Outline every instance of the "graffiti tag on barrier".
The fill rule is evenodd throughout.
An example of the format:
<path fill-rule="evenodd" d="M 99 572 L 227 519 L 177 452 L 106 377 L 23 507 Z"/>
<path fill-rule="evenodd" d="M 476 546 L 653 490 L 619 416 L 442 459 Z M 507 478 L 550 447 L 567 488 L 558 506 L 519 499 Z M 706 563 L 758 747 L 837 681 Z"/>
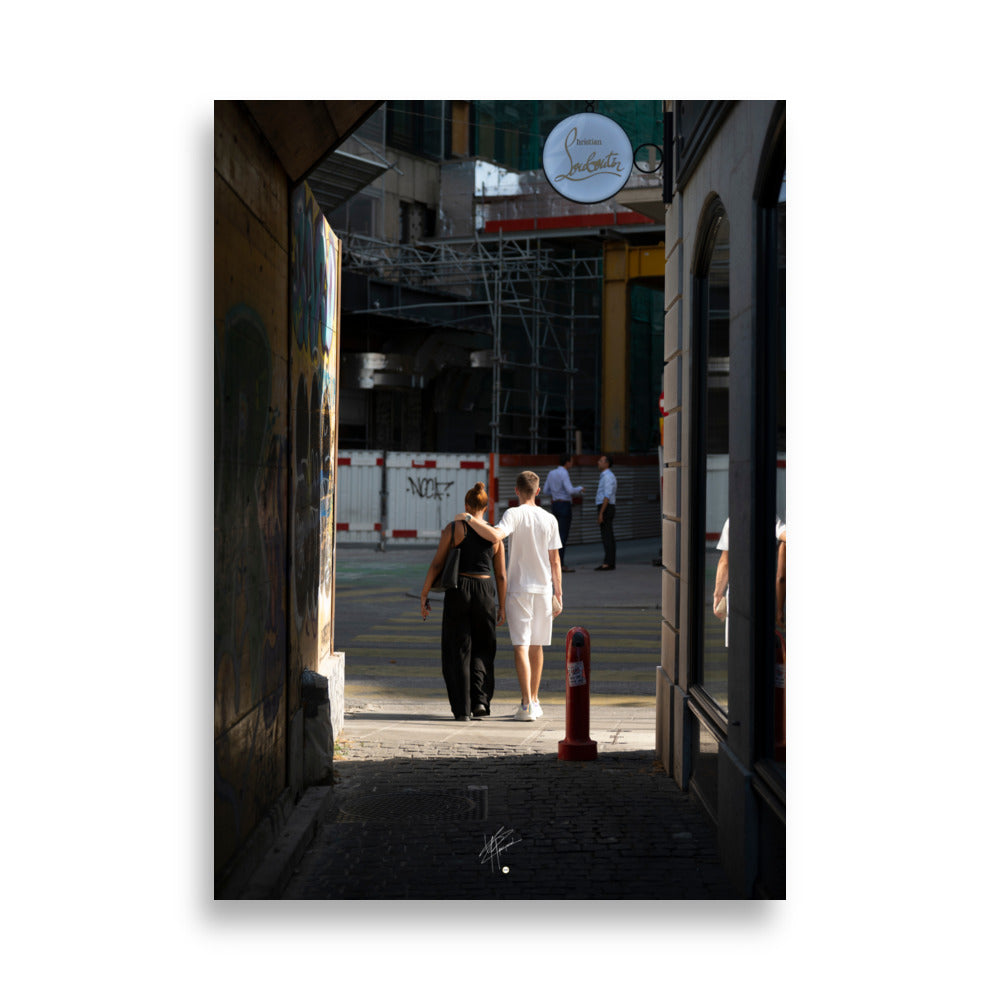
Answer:
<path fill-rule="evenodd" d="M 414 479 L 409 477 L 407 491 L 418 497 L 425 499 L 441 500 L 448 499 L 450 488 L 454 485 L 454 481 L 448 482 L 439 481 L 433 478 Z"/>

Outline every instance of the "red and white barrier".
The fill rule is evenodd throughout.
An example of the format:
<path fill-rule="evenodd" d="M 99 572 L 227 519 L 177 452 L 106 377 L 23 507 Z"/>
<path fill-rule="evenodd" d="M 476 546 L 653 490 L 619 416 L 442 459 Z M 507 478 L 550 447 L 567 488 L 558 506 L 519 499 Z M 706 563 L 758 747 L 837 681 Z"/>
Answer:
<path fill-rule="evenodd" d="M 426 546 L 437 542 L 442 527 L 464 509 L 464 497 L 477 481 L 489 482 L 489 455 L 366 451 L 342 451 L 338 456 L 337 505 L 337 543 L 390 544 L 396 546 Z"/>

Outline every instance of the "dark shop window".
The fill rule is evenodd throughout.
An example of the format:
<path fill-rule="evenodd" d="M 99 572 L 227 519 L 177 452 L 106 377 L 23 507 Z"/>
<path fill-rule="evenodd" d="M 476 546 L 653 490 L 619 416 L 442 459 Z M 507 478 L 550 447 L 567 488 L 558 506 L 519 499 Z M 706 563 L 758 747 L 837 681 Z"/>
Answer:
<path fill-rule="evenodd" d="M 786 269 L 786 180 L 783 115 L 764 161 L 757 198 L 758 323 L 756 332 L 758 381 L 757 394 L 760 418 L 757 439 L 758 470 L 756 478 L 758 550 L 766 555 L 755 574 L 755 585 L 763 596 L 755 625 L 755 646 L 759 744 L 757 749 L 758 757 L 768 760 L 782 780 L 786 759 L 786 729 L 785 684 L 790 661 L 794 676 L 794 650 L 790 660 L 785 641 L 787 580 L 785 570 L 787 539 L 785 474 L 786 470 L 786 332 L 785 309 Z"/>
<path fill-rule="evenodd" d="M 694 286 L 695 314 L 695 368 L 697 492 L 694 547 L 698 569 L 694 576 L 693 606 L 699 610 L 693 632 L 697 686 L 722 716 L 728 711 L 728 535 L 729 439 L 729 220 L 721 202 L 716 201 L 706 212 L 695 261 Z"/>

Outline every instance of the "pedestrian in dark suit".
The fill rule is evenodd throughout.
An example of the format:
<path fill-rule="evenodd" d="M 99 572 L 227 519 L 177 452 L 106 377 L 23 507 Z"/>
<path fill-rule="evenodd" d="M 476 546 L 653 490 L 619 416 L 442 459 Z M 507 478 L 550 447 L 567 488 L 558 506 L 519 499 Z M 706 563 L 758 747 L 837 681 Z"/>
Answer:
<path fill-rule="evenodd" d="M 583 496 L 584 488 L 580 486 L 575 486 L 571 483 L 568 470 L 573 466 L 573 457 L 567 453 L 560 456 L 559 463 L 547 476 L 542 492 L 550 496 L 552 501 L 552 512 L 558 523 L 561 546 L 559 553 L 562 572 L 574 572 L 573 568 L 567 567 L 565 554 L 572 518 L 572 500 L 575 495 Z"/>

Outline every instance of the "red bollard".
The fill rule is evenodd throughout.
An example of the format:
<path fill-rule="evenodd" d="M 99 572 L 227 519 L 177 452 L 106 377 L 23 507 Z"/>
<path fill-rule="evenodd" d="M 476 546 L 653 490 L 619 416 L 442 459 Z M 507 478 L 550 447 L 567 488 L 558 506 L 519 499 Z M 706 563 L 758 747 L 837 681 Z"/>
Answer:
<path fill-rule="evenodd" d="M 566 642 L 566 738 L 558 743 L 558 760 L 585 761 L 595 760 L 597 756 L 597 743 L 589 738 L 590 692 L 590 639 L 588 631 L 581 627 L 574 627 L 567 633 Z"/>

